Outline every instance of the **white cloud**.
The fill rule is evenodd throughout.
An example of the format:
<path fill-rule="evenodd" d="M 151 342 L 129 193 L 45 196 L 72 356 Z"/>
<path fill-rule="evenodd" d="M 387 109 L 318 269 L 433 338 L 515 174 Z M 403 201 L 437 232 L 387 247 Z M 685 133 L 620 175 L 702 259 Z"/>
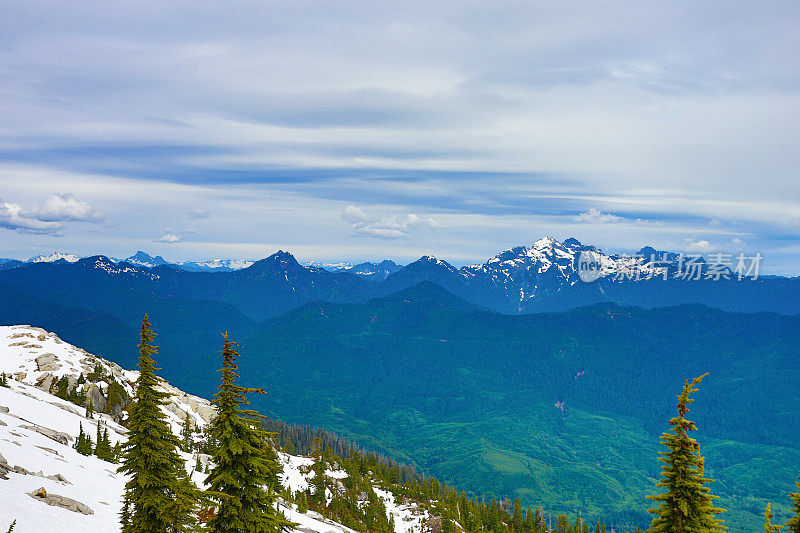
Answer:
<path fill-rule="evenodd" d="M 73 196 L 69 194 L 55 194 L 48 197 L 42 205 L 42 206 L 31 211 L 29 216 L 42 221 L 52 222 L 75 221 L 96 221 L 100 219 L 99 215 L 91 205 L 86 202 L 78 200 Z"/>
<path fill-rule="evenodd" d="M 575 216 L 575 220 L 579 222 L 600 223 L 613 223 L 622 221 L 624 218 L 608 213 L 602 212 L 595 208 L 589 208 L 586 212 L 582 212 Z"/>
<path fill-rule="evenodd" d="M 26 215 L 19 204 L 13 203 L 8 203 L 0 201 L 0 227 L 7 229 L 20 231 L 25 233 L 44 234 L 48 234 L 54 236 L 60 236 L 61 224 L 42 220 Z"/>
<path fill-rule="evenodd" d="M 719 227 L 722 225 L 722 221 L 717 218 L 712 218 L 708 223 L 709 226 L 714 227 Z"/>
<path fill-rule="evenodd" d="M 348 205 L 342 215 L 342 219 L 351 224 L 363 223 L 369 221 L 369 218 L 363 210 L 359 207 L 352 205 Z"/>
<path fill-rule="evenodd" d="M 17 203 L 0 201 L 0 227 L 25 233 L 62 236 L 63 222 L 76 221 L 95 222 L 100 220 L 98 213 L 87 203 L 79 200 L 69 194 L 53 194 L 47 198 L 41 206 L 31 209 L 26 209 Z"/>
<path fill-rule="evenodd" d="M 687 251 L 692 252 L 707 252 L 711 251 L 715 249 L 708 240 L 695 240 L 691 238 L 684 239 L 687 244 Z"/>
<path fill-rule="evenodd" d="M 202 208 L 194 208 L 188 211 L 188 215 L 192 218 L 200 219 L 203 218 L 207 218 L 210 216 L 210 212 L 206 209 Z"/>
<path fill-rule="evenodd" d="M 342 214 L 342 218 L 350 227 L 354 233 L 383 238 L 395 239 L 407 236 L 410 229 L 417 228 L 440 229 L 448 226 L 430 217 L 422 217 L 413 213 L 400 218 L 394 215 L 377 218 L 371 217 L 360 207 L 349 205 Z"/>
<path fill-rule="evenodd" d="M 171 243 L 177 243 L 182 241 L 182 234 L 166 233 L 159 238 L 154 241 L 156 242 L 173 244 Z"/>

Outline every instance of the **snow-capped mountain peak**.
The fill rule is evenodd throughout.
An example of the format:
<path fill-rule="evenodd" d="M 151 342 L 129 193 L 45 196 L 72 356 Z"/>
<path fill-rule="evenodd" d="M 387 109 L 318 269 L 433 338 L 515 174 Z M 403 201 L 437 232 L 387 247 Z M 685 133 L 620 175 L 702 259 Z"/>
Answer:
<path fill-rule="evenodd" d="M 27 261 L 29 263 L 50 262 L 63 261 L 71 263 L 77 262 L 81 258 L 73 254 L 65 252 L 55 252 L 48 254 L 44 254 L 29 258 Z"/>

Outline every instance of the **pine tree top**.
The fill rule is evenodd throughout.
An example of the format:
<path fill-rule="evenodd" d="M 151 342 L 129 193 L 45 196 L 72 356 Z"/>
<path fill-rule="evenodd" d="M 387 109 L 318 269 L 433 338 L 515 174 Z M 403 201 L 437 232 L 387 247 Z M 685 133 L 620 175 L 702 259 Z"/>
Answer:
<path fill-rule="evenodd" d="M 771 533 L 779 531 L 782 529 L 782 526 L 772 524 L 771 520 L 774 518 L 774 514 L 771 511 L 771 504 L 772 503 L 768 502 L 766 508 L 765 515 L 765 522 L 764 529 L 766 533 Z"/>
<path fill-rule="evenodd" d="M 217 513 L 208 523 L 209 529 L 214 532 L 231 531 L 247 531 L 255 533 L 274 533 L 294 526 L 275 508 L 280 485 L 279 475 L 282 468 L 271 442 L 272 434 L 265 431 L 261 425 L 262 416 L 251 410 L 241 409 L 241 405 L 247 405 L 246 393 L 265 393 L 260 389 L 237 386 L 236 359 L 240 356 L 235 348 L 238 344 L 231 341 L 225 332 L 222 356 L 223 360 L 221 381 L 214 402 L 217 407 L 217 412 L 209 428 L 209 433 L 216 443 L 213 455 L 214 466 L 205 482 L 211 491 L 226 495 L 219 500 Z"/>
<path fill-rule="evenodd" d="M 140 332 L 140 355 L 139 362 L 140 374 L 131 406 L 128 426 L 129 438 L 123 448 L 122 459 L 119 471 L 129 474 L 131 478 L 126 485 L 126 501 L 130 505 L 123 510 L 124 533 L 143 533 L 153 531 L 183 531 L 185 526 L 193 521 L 192 509 L 199 496 L 199 490 L 188 479 L 183 462 L 177 451 L 179 440 L 173 433 L 164 413 L 161 408 L 169 394 L 156 389 L 158 382 L 155 372 L 157 368 L 153 357 L 159 349 L 152 344 L 155 334 L 151 328 L 146 314 Z"/>
<path fill-rule="evenodd" d="M 725 511 L 714 506 L 713 501 L 717 496 L 712 495 L 706 485 L 714 481 L 704 476 L 704 459 L 699 450 L 699 444 L 687 433 L 697 429 L 693 422 L 685 418 L 689 411 L 689 405 L 694 401 L 690 395 L 698 390 L 696 386 L 709 374 L 704 374 L 690 382 L 686 381 L 679 396 L 677 405 L 678 415 L 670 420 L 671 432 L 662 434 L 660 440 L 667 450 L 659 453 L 662 464 L 662 478 L 656 486 L 666 489 L 664 493 L 654 496 L 648 496 L 649 499 L 660 503 L 659 507 L 647 511 L 656 515 L 651 524 L 650 531 L 665 533 L 695 533 L 725 531 L 724 521 L 715 517 Z"/>

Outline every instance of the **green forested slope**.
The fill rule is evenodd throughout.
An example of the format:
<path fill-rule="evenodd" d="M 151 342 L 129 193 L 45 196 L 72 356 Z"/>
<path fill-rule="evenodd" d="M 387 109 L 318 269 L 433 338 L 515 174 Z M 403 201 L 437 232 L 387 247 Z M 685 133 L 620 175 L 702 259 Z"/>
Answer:
<path fill-rule="evenodd" d="M 279 417 L 322 425 L 369 446 L 415 464 L 450 483 L 491 495 L 522 498 L 524 505 L 544 504 L 547 509 L 611 518 L 620 523 L 647 524 L 645 495 L 651 493 L 659 472 L 658 437 L 674 412 L 675 394 L 685 379 L 710 371 L 693 409 L 710 476 L 719 479 L 713 491 L 722 496 L 733 530 L 749 530 L 759 523 L 768 498 L 781 516 L 786 510 L 787 494 L 800 471 L 798 373 L 799 318 L 765 314 L 736 315 L 697 306 L 644 310 L 603 304 L 566 313 L 519 316 L 496 315 L 471 306 L 429 283 L 364 305 L 310 304 L 268 323 L 241 344 L 250 355 L 242 371 L 272 392 L 257 406 Z"/>

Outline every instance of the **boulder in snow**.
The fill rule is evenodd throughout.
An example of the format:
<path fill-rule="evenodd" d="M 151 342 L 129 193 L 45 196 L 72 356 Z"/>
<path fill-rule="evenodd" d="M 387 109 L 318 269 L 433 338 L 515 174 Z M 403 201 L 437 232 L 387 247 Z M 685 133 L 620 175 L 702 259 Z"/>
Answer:
<path fill-rule="evenodd" d="M 61 507 L 74 512 L 78 512 L 86 515 L 90 515 L 94 514 L 94 511 L 86 505 L 73 499 L 55 494 L 48 494 L 44 487 L 42 487 L 28 494 L 33 498 L 52 506 Z"/>

